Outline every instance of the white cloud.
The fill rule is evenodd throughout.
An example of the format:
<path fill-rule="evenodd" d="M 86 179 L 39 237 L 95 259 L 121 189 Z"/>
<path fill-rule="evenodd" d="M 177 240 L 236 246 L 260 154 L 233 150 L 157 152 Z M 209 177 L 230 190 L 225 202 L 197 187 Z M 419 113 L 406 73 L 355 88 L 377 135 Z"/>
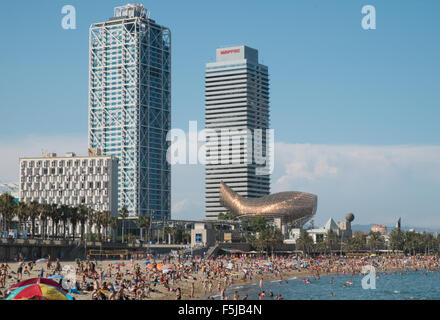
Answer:
<path fill-rule="evenodd" d="M 172 207 L 172 213 L 175 214 L 180 214 L 185 208 L 188 204 L 189 203 L 188 199 L 184 199 L 184 200 L 179 201 L 173 204 Z"/>
<path fill-rule="evenodd" d="M 440 187 L 440 146 L 404 146 L 321 145 L 276 143 L 275 150 L 275 171 L 272 177 L 272 192 L 278 192 L 290 190 L 296 190 L 314 193 L 318 195 L 318 208 L 316 220 L 323 222 L 330 217 L 342 219 L 346 212 L 354 212 L 356 217 L 356 223 L 394 223 L 400 216 L 405 223 L 417 226 L 440 226 L 438 218 L 440 211 L 437 200 Z"/>
<path fill-rule="evenodd" d="M 286 188 L 300 181 L 312 182 L 321 179 L 337 179 L 350 174 L 354 178 L 372 174 L 376 175 L 383 174 L 387 176 L 398 175 L 416 176 L 440 181 L 440 146 L 390 146 L 322 145 L 276 143 L 275 162 L 278 170 L 282 169 L 283 173 L 274 181 L 273 188 L 279 190 Z"/>

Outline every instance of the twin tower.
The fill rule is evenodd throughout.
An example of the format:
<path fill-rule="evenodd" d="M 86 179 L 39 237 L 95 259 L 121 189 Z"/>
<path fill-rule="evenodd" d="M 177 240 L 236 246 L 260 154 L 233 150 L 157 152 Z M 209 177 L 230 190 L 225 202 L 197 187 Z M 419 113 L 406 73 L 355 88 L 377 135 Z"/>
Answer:
<path fill-rule="evenodd" d="M 90 28 L 89 59 L 89 124 L 88 139 L 89 148 L 101 149 L 103 154 L 118 158 L 118 208 L 127 207 L 131 216 L 150 216 L 156 220 L 167 220 L 171 218 L 171 167 L 167 160 L 167 151 L 170 144 L 166 138 L 171 126 L 171 33 L 169 29 L 158 24 L 150 18 L 148 10 L 140 5 L 126 5 L 114 9 L 114 16 L 107 21 L 93 24 Z M 227 143 L 231 152 L 237 152 L 241 163 L 228 163 L 224 161 L 209 161 L 209 156 L 215 153 L 220 143 L 207 144 L 206 187 L 205 197 L 207 218 L 212 219 L 225 210 L 219 203 L 220 181 L 224 181 L 241 195 L 248 197 L 258 197 L 270 194 L 270 175 L 257 172 L 260 165 L 249 159 L 249 149 L 266 150 L 266 131 L 269 127 L 269 85 L 268 68 L 258 63 L 258 50 L 244 46 L 217 49 L 216 62 L 206 64 L 206 128 L 214 131 L 229 129 L 235 132 L 250 130 L 249 138 Z"/>

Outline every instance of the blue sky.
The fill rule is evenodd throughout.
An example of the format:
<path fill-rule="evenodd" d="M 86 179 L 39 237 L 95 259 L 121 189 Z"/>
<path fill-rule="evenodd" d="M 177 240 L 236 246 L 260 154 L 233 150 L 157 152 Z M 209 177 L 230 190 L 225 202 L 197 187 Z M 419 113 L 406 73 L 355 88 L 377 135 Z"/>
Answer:
<path fill-rule="evenodd" d="M 413 224 L 419 223 L 420 206 L 429 218 L 423 223 L 440 225 L 438 204 L 425 197 L 435 197 L 440 184 L 436 174 L 423 178 L 413 173 L 424 167 L 440 170 L 437 153 L 422 147 L 440 147 L 440 41 L 439 2 L 435 0 L 381 1 L 365 0 L 315 1 L 311 0 L 239 1 L 142 1 L 151 13 L 151 18 L 172 30 L 172 127 L 187 130 L 189 120 L 198 120 L 202 128 L 204 116 L 204 64 L 214 60 L 217 46 L 246 44 L 259 50 L 260 60 L 269 67 L 271 87 L 271 125 L 275 130 L 276 141 L 283 144 L 286 150 L 301 150 L 307 155 L 300 159 L 295 155 L 279 163 L 272 178 L 274 190 L 285 188 L 317 192 L 321 199 L 316 220 L 320 221 L 332 216 L 342 218 L 346 211 L 356 211 L 361 222 L 369 223 L 386 217 L 392 220 L 401 213 Z M 113 15 L 113 7 L 127 2 L 107 0 L 69 0 L 63 1 L 41 0 L 2 3 L 0 14 L 0 61 L 2 72 L 0 79 L 0 147 L 10 158 L 4 159 L 0 179 L 14 180 L 15 155 L 42 149 L 66 151 L 87 145 L 88 28 L 91 23 L 105 20 Z M 173 202 L 179 217 L 203 217 L 203 168 L 199 166 L 175 167 L 173 178 Z M 355 159 L 346 150 L 346 145 L 361 153 L 376 154 L 396 150 L 389 157 L 402 160 L 383 173 L 365 167 L 341 165 Z M 356 180 L 365 190 L 350 189 L 359 196 L 344 199 L 348 206 L 341 206 L 341 199 L 332 186 L 340 186 L 347 182 L 349 172 L 370 173 Z M 374 4 L 377 12 L 377 30 L 364 31 L 361 27 L 361 7 Z M 77 30 L 61 29 L 61 7 L 75 5 L 77 16 Z M 201 180 L 189 187 L 180 182 L 197 173 Z M 319 173 L 323 166 L 329 168 L 328 175 L 305 175 L 301 170 Z M 309 156 L 316 153 L 318 159 L 330 159 L 328 163 L 316 165 Z M 372 190 L 367 194 L 377 200 L 358 197 L 367 190 Z M 379 184 L 383 198 L 374 193 Z M 377 180 L 362 182 L 378 173 Z M 423 152 L 434 152 L 426 158 Z M 306 152 L 300 146 L 309 146 Z"/>

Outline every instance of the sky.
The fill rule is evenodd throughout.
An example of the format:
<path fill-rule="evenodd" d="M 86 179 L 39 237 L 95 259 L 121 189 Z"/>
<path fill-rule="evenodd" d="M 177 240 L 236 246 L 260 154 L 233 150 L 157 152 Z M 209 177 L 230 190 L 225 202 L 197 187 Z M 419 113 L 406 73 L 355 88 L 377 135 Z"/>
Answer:
<path fill-rule="evenodd" d="M 270 85 L 271 127 L 275 130 L 275 168 L 272 179 L 272 192 L 291 190 L 311 192 L 318 195 L 318 208 L 314 224 L 323 224 L 330 217 L 341 221 L 347 212 L 354 212 L 356 223 L 394 223 L 400 216 L 404 225 L 440 227 L 440 209 L 437 201 L 440 184 L 440 41 L 439 2 L 435 0 L 407 1 L 342 0 L 338 1 L 310 0 L 241 1 L 164 0 L 160 1 L 139 1 L 149 9 L 151 18 L 172 30 L 172 127 L 188 131 L 188 121 L 199 121 L 198 129 L 204 128 L 204 65 L 215 60 L 215 49 L 222 46 L 245 44 L 259 50 L 260 62 L 269 67 Z M 106 20 L 113 15 L 113 8 L 128 2 L 108 0 L 27 0 L 18 2 L 10 1 L 3 3 L 0 13 L 0 62 L 2 73 L 0 81 L 0 182 L 14 182 L 18 181 L 18 157 L 40 155 L 42 150 L 63 153 L 70 151 L 85 155 L 87 146 L 88 86 L 88 32 L 90 24 Z M 172 218 L 199 219 L 204 217 L 204 171 L 202 165 L 177 165 L 172 168 Z M 376 10 L 376 30 L 364 30 L 361 26 L 363 5 L 373 5 Z M 73 5 L 76 10 L 76 30 L 66 30 L 61 27 L 63 5 Z"/>

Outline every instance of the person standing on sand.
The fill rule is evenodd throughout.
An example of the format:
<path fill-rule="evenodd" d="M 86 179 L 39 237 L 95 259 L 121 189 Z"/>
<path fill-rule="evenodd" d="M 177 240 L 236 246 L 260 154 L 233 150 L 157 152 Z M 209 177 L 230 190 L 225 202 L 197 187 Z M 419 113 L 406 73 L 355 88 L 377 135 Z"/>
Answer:
<path fill-rule="evenodd" d="M 48 255 L 47 262 L 47 270 L 49 271 L 51 267 L 51 259 L 50 255 Z"/>
<path fill-rule="evenodd" d="M 23 268 L 24 261 L 21 258 L 18 264 L 17 273 L 17 280 L 22 280 Z"/>

